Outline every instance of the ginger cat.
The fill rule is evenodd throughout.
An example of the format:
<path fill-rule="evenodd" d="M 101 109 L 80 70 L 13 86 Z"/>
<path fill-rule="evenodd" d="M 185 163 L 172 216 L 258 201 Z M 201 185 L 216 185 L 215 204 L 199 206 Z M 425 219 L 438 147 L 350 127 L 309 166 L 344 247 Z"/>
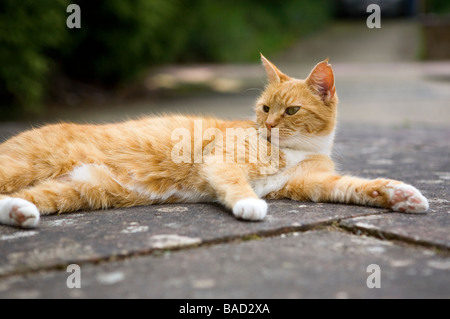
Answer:
<path fill-rule="evenodd" d="M 428 201 L 416 188 L 398 181 L 383 179 L 371 180 L 338 174 L 330 157 L 334 135 L 338 100 L 333 70 L 328 61 L 319 62 L 304 81 L 286 75 L 261 55 L 269 83 L 256 104 L 256 121 L 226 121 L 218 119 L 176 115 L 172 116 L 151 117 L 119 124 L 95 125 L 56 124 L 25 132 L 0 144 L 0 223 L 29 228 L 36 227 L 41 214 L 62 213 L 80 210 L 180 202 L 219 202 L 232 211 L 237 218 L 247 220 L 263 220 L 269 207 L 263 198 L 276 199 L 287 198 L 300 201 L 331 202 L 383 207 L 402 212 L 420 213 L 428 211 Z M 235 133 L 229 138 L 229 132 Z"/>

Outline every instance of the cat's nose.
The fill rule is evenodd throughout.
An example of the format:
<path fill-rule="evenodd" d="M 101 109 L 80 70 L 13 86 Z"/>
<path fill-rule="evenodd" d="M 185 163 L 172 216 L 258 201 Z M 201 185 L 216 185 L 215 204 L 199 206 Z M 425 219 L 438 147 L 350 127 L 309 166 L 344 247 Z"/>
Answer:
<path fill-rule="evenodd" d="M 271 121 L 266 121 L 265 124 L 267 128 L 269 131 L 276 126 L 276 123 Z"/>

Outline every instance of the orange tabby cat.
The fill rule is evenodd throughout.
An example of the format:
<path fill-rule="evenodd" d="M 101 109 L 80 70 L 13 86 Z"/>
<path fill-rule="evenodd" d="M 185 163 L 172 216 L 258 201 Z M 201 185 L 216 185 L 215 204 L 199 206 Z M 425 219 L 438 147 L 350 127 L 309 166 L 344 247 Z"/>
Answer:
<path fill-rule="evenodd" d="M 256 121 L 224 121 L 219 119 L 176 115 L 172 116 L 151 117 L 119 124 L 97 125 L 58 124 L 24 132 L 0 145 L 0 223 L 24 227 L 36 227 L 40 214 L 63 213 L 86 209 L 101 209 L 161 203 L 217 201 L 230 209 L 237 218 L 248 220 L 263 220 L 269 207 L 262 198 L 273 199 L 287 198 L 303 201 L 349 203 L 381 207 L 403 212 L 424 212 L 428 210 L 428 202 L 416 188 L 398 181 L 383 179 L 371 180 L 337 174 L 330 156 L 334 135 L 338 99 L 336 93 L 332 67 L 326 60 L 317 64 L 305 81 L 294 79 L 284 74 L 262 56 L 269 83 L 256 104 Z"/>

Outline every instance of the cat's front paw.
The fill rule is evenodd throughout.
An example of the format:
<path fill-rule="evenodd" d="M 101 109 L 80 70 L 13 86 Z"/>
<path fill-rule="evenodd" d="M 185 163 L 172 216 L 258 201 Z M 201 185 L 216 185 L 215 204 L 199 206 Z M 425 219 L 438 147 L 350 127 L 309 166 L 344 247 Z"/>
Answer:
<path fill-rule="evenodd" d="M 422 213 L 426 212 L 429 208 L 429 204 L 427 199 L 421 194 L 419 190 L 412 186 L 407 184 L 387 184 L 387 191 L 389 195 L 389 204 L 392 210 L 401 212 L 416 213 Z"/>
<path fill-rule="evenodd" d="M 233 209 L 233 213 L 235 217 L 240 219 L 256 221 L 263 220 L 267 213 L 268 205 L 264 200 L 252 198 L 245 198 L 247 199 L 240 200 L 234 205 Z"/>
<path fill-rule="evenodd" d="M 0 223 L 8 225 L 17 226 L 24 228 L 32 228 L 36 227 L 39 222 L 40 216 L 39 211 L 35 205 L 23 199 L 17 198 L 7 198 L 0 201 Z"/>

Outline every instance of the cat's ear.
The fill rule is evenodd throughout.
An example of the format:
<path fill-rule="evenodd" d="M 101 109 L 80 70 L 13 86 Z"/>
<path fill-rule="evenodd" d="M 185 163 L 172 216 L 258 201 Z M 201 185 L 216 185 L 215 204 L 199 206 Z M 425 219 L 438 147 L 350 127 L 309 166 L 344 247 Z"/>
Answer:
<path fill-rule="evenodd" d="M 312 91 L 320 96 L 326 103 L 330 101 L 335 95 L 335 84 L 334 73 L 330 63 L 328 63 L 328 58 L 315 66 L 306 80 L 306 82 Z"/>
<path fill-rule="evenodd" d="M 288 81 L 290 78 L 279 70 L 279 69 L 261 54 L 261 60 L 263 65 L 264 65 L 269 83 L 280 83 L 286 81 Z"/>

